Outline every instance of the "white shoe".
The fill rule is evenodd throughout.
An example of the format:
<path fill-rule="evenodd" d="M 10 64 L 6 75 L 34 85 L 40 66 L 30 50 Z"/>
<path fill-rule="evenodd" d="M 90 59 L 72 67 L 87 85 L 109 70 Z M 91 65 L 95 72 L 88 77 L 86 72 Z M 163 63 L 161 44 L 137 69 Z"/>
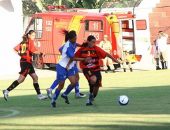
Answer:
<path fill-rule="evenodd" d="M 7 101 L 8 99 L 8 92 L 9 94 L 8 90 L 3 90 L 4 99 Z"/>
<path fill-rule="evenodd" d="M 46 90 L 48 98 L 51 99 L 52 99 L 52 90 L 49 88 L 46 89 Z"/>
<path fill-rule="evenodd" d="M 48 97 L 44 95 L 40 94 L 36 96 L 39 98 L 37 99 L 42 100 L 49 98 Z"/>
<path fill-rule="evenodd" d="M 78 98 L 82 98 L 86 97 L 86 94 L 78 93 L 76 93 L 75 97 Z"/>

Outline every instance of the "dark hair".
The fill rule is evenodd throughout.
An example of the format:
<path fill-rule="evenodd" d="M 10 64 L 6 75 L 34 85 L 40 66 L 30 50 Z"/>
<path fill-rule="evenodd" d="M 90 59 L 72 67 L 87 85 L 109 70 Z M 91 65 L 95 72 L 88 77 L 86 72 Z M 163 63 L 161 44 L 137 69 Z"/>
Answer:
<path fill-rule="evenodd" d="M 29 40 L 28 35 L 29 35 L 33 33 L 35 33 L 35 31 L 33 30 L 29 30 L 29 32 L 25 34 L 24 35 L 22 38 L 23 39 L 21 43 L 22 44 L 28 42 L 28 38 Z"/>
<path fill-rule="evenodd" d="M 89 35 L 87 39 L 87 41 L 89 41 L 96 40 L 96 39 L 93 35 Z"/>
<path fill-rule="evenodd" d="M 87 38 L 87 41 L 89 41 L 96 40 L 96 39 L 93 35 L 89 35 Z M 87 47 L 88 45 L 88 43 L 86 42 L 85 41 L 82 45 L 82 47 Z"/>
<path fill-rule="evenodd" d="M 65 42 L 66 42 L 71 39 L 75 38 L 77 36 L 76 31 L 72 30 L 71 31 L 65 30 L 62 31 L 65 36 Z"/>

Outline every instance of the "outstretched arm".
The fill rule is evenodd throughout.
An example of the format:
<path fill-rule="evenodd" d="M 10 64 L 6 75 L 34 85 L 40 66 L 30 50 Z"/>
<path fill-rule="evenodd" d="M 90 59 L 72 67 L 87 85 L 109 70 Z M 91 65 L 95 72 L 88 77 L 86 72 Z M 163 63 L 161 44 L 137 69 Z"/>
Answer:
<path fill-rule="evenodd" d="M 106 56 L 113 60 L 115 62 L 119 64 L 121 64 L 120 61 L 119 61 L 113 57 L 108 53 L 106 53 Z"/>
<path fill-rule="evenodd" d="M 72 59 L 71 57 L 66 67 L 67 71 L 69 68 L 70 64 L 74 61 L 83 61 L 88 62 L 91 58 L 90 57 L 84 58 L 73 57 Z"/>

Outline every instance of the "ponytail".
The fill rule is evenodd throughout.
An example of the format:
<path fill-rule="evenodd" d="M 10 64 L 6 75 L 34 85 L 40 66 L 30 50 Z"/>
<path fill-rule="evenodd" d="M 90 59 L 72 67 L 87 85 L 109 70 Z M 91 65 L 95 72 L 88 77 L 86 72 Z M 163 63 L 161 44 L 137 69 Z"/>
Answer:
<path fill-rule="evenodd" d="M 65 36 L 65 42 L 66 42 L 71 39 L 77 36 L 76 33 L 76 31 L 72 30 L 70 31 L 66 30 L 62 30 L 62 34 L 66 35 Z"/>

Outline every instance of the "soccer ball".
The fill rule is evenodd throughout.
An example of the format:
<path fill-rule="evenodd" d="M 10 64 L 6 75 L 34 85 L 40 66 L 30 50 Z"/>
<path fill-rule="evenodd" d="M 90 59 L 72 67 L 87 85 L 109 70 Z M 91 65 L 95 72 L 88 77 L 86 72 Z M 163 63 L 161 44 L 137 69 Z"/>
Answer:
<path fill-rule="evenodd" d="M 129 99 L 126 95 L 123 95 L 119 96 L 119 97 L 118 101 L 120 105 L 127 105 L 129 101 Z"/>

